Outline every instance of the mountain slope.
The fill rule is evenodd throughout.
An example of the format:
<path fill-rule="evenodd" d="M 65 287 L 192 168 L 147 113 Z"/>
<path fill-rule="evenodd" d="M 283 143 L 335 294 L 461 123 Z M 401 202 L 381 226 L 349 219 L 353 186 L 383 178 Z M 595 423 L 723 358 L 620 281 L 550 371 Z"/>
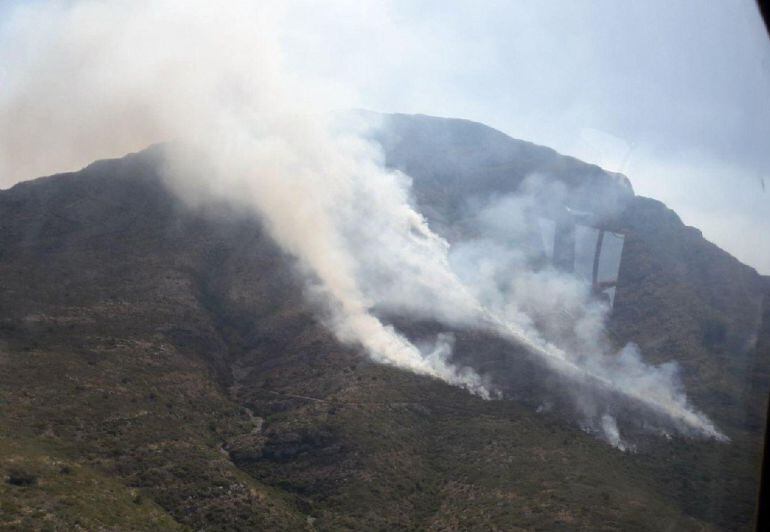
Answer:
<path fill-rule="evenodd" d="M 690 320 L 695 324 L 671 329 L 688 385 L 705 411 L 726 425 L 735 443 L 725 446 L 676 438 L 672 442 L 653 440 L 635 456 L 612 449 L 555 413 L 538 414 L 526 400 L 483 401 L 439 382 L 371 363 L 357 349 L 341 346 L 314 318 L 291 262 L 262 231 L 259 221 L 232 212 L 220 204 L 193 211 L 168 193 L 158 172 L 159 147 L 118 160 L 98 162 L 79 172 L 23 183 L 0 194 L 0 441 L 5 482 L 0 492 L 1 526 L 114 527 L 118 521 L 138 530 L 175 524 L 183 528 L 380 529 L 509 529 L 513 528 L 662 529 L 744 528 L 749 521 L 758 430 L 751 424 L 763 407 L 733 422 L 743 392 L 752 400 L 767 387 L 767 340 L 760 337 L 761 355 L 750 345 L 733 350 L 758 304 L 760 278 L 670 217 L 657 226 L 662 211 L 642 212 L 647 200 L 635 198 L 621 178 L 542 148 L 515 141 L 475 123 L 399 115 L 384 144 L 388 162 L 413 176 L 417 200 L 432 223 L 449 233 L 465 199 L 497 190 L 512 191 L 533 168 L 573 176 L 588 172 L 574 186 L 599 188 L 631 205 L 622 218 L 639 239 L 624 256 L 613 328 L 621 339 L 634 338 L 660 360 L 675 353 L 644 344 L 660 337 L 661 320 Z M 459 357 L 472 346 L 484 346 L 491 358 L 506 350 L 481 333 L 458 332 Z M 96 500 L 87 489 L 65 497 L 61 486 L 77 486 L 89 481 L 104 497 Z M 719 466 L 739 471 L 729 486 L 712 476 Z M 470 154 L 460 172 L 455 160 L 460 145 Z M 700 504 L 688 504 L 687 485 L 699 493 Z M 687 470 L 692 454 L 712 460 Z M 432 324 L 412 324 L 405 327 L 417 335 Z M 685 305 L 697 293 L 699 314 Z M 715 277 L 725 280 L 724 286 L 709 289 Z M 755 393 L 740 386 L 754 378 Z M 691 268 L 679 276 L 682 260 Z M 32 478 L 20 486 L 13 478 Z"/>
<path fill-rule="evenodd" d="M 753 512 L 763 429 L 770 383 L 770 352 L 762 341 L 762 309 L 770 300 L 767 282 L 754 270 L 703 238 L 699 230 L 684 225 L 676 214 L 658 201 L 633 195 L 630 185 L 622 175 L 608 173 L 574 159 L 555 156 L 555 152 L 510 138 L 488 127 L 468 121 L 421 116 L 389 115 L 382 118 L 387 133 L 378 139 L 383 143 L 388 163 L 412 176 L 420 209 L 436 218 L 438 227 L 451 240 L 462 239 L 462 221 L 468 214 L 468 206 L 494 194 L 510 193 L 530 176 L 547 176 L 566 184 L 573 207 L 603 214 L 610 225 L 626 235 L 614 307 L 608 326 L 618 348 L 630 340 L 638 344 L 647 360 L 657 363 L 677 361 L 689 398 L 724 429 L 733 441 L 728 451 L 712 446 L 699 446 L 682 455 L 684 465 L 659 459 L 660 453 L 669 454 L 669 449 L 652 440 L 649 465 L 657 470 L 656 476 L 672 479 L 667 472 L 675 467 L 691 473 L 665 485 L 672 489 L 666 492 L 696 513 L 725 525 L 743 521 Z M 692 490 L 710 495 L 693 500 Z"/>

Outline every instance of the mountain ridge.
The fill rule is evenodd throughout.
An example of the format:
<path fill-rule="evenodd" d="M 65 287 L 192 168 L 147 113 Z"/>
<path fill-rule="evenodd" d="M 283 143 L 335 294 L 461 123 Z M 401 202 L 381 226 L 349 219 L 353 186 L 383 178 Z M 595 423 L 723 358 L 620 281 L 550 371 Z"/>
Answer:
<path fill-rule="evenodd" d="M 637 341 L 654 361 L 669 360 L 671 351 L 681 355 L 684 383 L 698 405 L 726 426 L 734 442 L 727 446 L 682 438 L 644 440 L 638 454 L 619 453 L 562 418 L 560 411 L 537 413 L 540 388 L 527 388 L 538 370 L 523 365 L 521 380 L 510 383 L 513 399 L 488 403 L 436 381 L 370 362 L 355 348 L 340 345 L 314 317 L 290 258 L 279 250 L 255 219 L 218 205 L 191 210 L 166 190 L 157 166 L 160 146 L 128 157 L 97 162 L 79 171 L 18 184 L 0 193 L 0 374 L 3 405 L 0 433 L 6 481 L 0 489 L 1 525 L 111 526 L 119 522 L 110 502 L 95 503 L 80 517 L 66 508 L 88 508 L 87 498 L 60 492 L 89 478 L 110 488 L 124 519 L 134 519 L 135 528 L 159 526 L 240 528 L 337 529 L 411 527 L 431 529 L 536 527 L 657 529 L 674 524 L 683 529 L 745 529 L 750 522 L 760 433 L 755 425 L 766 407 L 755 400 L 768 384 L 767 318 L 752 349 L 740 345 L 762 303 L 767 314 L 768 282 L 704 240 L 657 204 L 634 196 L 625 221 L 634 231 L 621 270 L 619 294 L 609 327 L 620 339 Z M 520 183 L 532 167 L 573 169 L 574 163 L 510 158 L 501 170 L 483 164 L 503 157 L 479 139 L 472 165 L 427 164 L 463 140 L 468 131 L 448 132 L 439 143 L 431 131 L 456 125 L 402 117 L 391 128 L 392 142 L 384 144 L 387 165 L 413 176 L 416 201 L 434 227 L 453 238 L 453 213 L 464 208 L 461 198 L 486 194 L 506 175 Z M 504 348 L 480 332 L 457 331 L 460 355 L 476 345 L 485 364 L 511 365 Z M 482 185 L 434 193 L 440 185 L 475 173 Z M 19 487 L 8 482 L 20 472 L 35 478 L 33 485 Z M 435 324 L 404 324 L 408 334 L 421 336 Z"/>

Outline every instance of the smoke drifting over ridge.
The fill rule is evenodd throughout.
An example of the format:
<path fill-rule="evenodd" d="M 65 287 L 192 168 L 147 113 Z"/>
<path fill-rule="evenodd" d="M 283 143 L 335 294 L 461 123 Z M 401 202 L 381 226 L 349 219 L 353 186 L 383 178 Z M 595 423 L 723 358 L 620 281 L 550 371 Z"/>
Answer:
<path fill-rule="evenodd" d="M 519 248 L 514 248 L 489 235 L 454 248 L 433 232 L 409 199 L 409 177 L 385 168 L 381 150 L 362 134 L 373 124 L 331 119 L 328 110 L 348 106 L 323 84 L 299 78 L 283 66 L 279 28 L 288 22 L 281 8 L 237 0 L 214 8 L 209 2 L 167 0 L 106 3 L 84 0 L 72 3 L 42 3 L 19 11 L 9 28 L 14 47 L 2 51 L 4 92 L 0 100 L 0 129 L 5 133 L 0 154 L 0 175 L 16 179 L 82 164 L 99 157 L 117 155 L 163 140 L 178 140 L 168 151 L 167 172 L 170 186 L 191 204 L 217 199 L 256 213 L 281 247 L 297 259 L 308 283 L 308 294 L 322 309 L 322 318 L 341 341 L 363 346 L 374 360 L 441 379 L 489 399 L 495 393 L 479 373 L 450 363 L 451 339 L 441 334 L 433 345 L 420 348 L 374 314 L 375 307 L 422 316 L 455 327 L 481 328 L 526 347 L 554 371 L 570 380 L 619 393 L 669 420 L 684 433 L 724 438 L 709 420 L 691 407 L 682 391 L 673 365 L 648 366 L 633 345 L 614 355 L 601 331 L 606 308 L 591 301 L 584 284 L 549 269 L 533 271 Z M 617 425 L 606 409 L 600 409 L 601 426 L 609 442 L 622 447 Z M 509 211 L 525 216 L 534 195 L 525 191 Z M 546 302 L 555 302 L 571 316 L 554 321 Z M 482 225 L 495 217 L 490 207 L 479 217 Z M 514 233 L 520 226 L 508 220 L 501 225 Z"/>
<path fill-rule="evenodd" d="M 0 107 L 0 123 L 8 133 L 0 163 L 3 174 L 22 176 L 29 172 L 71 165 L 108 154 L 115 155 L 167 139 L 179 140 L 185 148 L 172 150 L 168 167 L 170 184 L 189 201 L 200 202 L 213 197 L 258 212 L 277 243 L 301 261 L 315 297 L 325 301 L 327 321 L 342 341 L 361 343 L 375 360 L 436 377 L 488 397 L 479 375 L 447 364 L 445 341 L 424 353 L 369 312 L 371 305 L 357 282 L 358 264 L 348 245 L 373 242 L 399 257 L 403 273 L 440 283 L 452 297 L 463 298 L 464 290 L 443 264 L 447 244 L 430 232 L 423 218 L 408 206 L 403 178 L 384 170 L 375 147 L 354 135 L 332 130 L 326 112 L 337 104 L 321 86 L 307 84 L 282 68 L 278 31 L 282 23 L 281 7 L 237 1 L 215 6 L 208 2 L 161 1 L 106 3 L 91 1 L 43 4 L 20 11 L 10 33 L 18 48 L 2 59 L 11 66 L 6 73 L 8 89 Z M 470 297 L 457 303 L 466 307 Z"/>

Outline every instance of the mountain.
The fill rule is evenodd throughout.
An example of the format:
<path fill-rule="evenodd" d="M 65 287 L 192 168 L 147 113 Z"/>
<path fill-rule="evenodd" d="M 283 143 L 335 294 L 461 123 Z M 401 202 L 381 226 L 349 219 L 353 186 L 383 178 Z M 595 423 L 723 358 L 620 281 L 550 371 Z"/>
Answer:
<path fill-rule="evenodd" d="M 622 453 L 579 428 L 564 410 L 537 412 L 542 399 L 552 392 L 542 371 L 518 349 L 479 331 L 457 331 L 456 357 L 507 376 L 505 400 L 485 401 L 444 383 L 371 362 L 357 348 L 341 345 L 315 318 L 293 263 L 268 236 L 257 219 L 217 204 L 191 209 L 167 189 L 160 171 L 163 146 L 91 165 L 81 171 L 28 181 L 0 193 L 0 396 L 0 527 L 23 529 L 247 529 L 326 530 L 395 529 L 745 529 L 751 527 L 765 400 L 770 381 L 770 282 L 706 240 L 661 203 L 634 195 L 628 179 L 472 122 L 423 116 L 386 115 L 377 136 L 388 165 L 412 176 L 415 201 L 433 228 L 452 241 L 469 231 L 462 220 L 472 199 L 515 192 L 530 174 L 548 174 L 566 185 L 576 208 L 590 211 L 611 204 L 612 223 L 626 235 L 609 329 L 618 345 L 635 340 L 649 360 L 678 360 L 688 394 L 731 438 L 730 444 L 681 437 L 641 437 L 637 453 Z M 432 333 L 438 325 L 390 317 L 411 338 Z"/>

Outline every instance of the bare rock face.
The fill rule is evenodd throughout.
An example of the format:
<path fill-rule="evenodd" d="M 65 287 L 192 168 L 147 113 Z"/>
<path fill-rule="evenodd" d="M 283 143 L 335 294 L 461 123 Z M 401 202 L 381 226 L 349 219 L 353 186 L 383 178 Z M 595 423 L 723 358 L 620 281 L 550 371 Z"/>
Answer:
<path fill-rule="evenodd" d="M 97 162 L 81 171 L 31 181 L 0 192 L 0 470 L 5 478 L 19 470 L 37 480 L 27 486 L 6 482 L 0 487 L 0 526 L 83 528 L 372 529 L 445 529 L 576 528 L 663 529 L 746 528 L 751 518 L 765 394 L 770 384 L 770 283 L 712 244 L 658 202 L 635 196 L 626 179 L 467 121 L 397 115 L 385 117 L 388 128 L 379 132 L 388 165 L 412 175 L 417 203 L 434 227 L 449 237 L 461 233 L 457 218 L 469 198 L 514 191 L 531 172 L 548 173 L 565 182 L 585 210 L 597 196 L 616 206 L 613 217 L 627 233 L 611 327 L 617 342 L 636 341 L 652 361 L 678 360 L 691 399 L 728 432 L 731 444 L 650 437 L 636 454 L 623 454 L 582 431 L 558 409 L 544 411 L 538 395 L 548 388 L 541 369 L 517 358 L 515 349 L 476 331 L 457 331 L 457 357 L 512 372 L 506 401 L 484 401 L 442 383 L 372 363 L 354 348 L 341 345 L 315 320 L 291 261 L 262 230 L 259 221 L 216 205 L 193 211 L 168 192 L 159 173 L 160 146 L 117 160 Z M 436 324 L 403 322 L 400 326 L 411 335 L 433 334 Z"/>

